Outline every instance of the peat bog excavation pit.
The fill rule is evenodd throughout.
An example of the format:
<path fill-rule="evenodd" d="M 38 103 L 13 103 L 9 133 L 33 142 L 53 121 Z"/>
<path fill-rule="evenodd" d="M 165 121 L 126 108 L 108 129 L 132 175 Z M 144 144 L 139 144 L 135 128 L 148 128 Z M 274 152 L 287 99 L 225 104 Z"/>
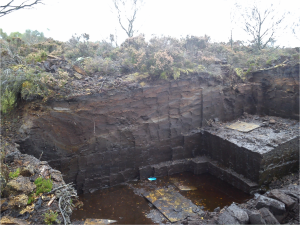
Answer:
<path fill-rule="evenodd" d="M 259 218 L 267 223 L 273 220 L 285 223 L 291 207 L 278 196 L 285 193 L 286 199 L 293 195 L 280 190 L 274 194 L 270 189 L 269 184 L 274 181 L 299 170 L 299 63 L 295 66 L 286 66 L 249 73 L 245 82 L 233 76 L 222 80 L 202 75 L 193 75 L 171 81 L 157 80 L 143 87 L 126 87 L 107 91 L 99 94 L 71 97 L 67 100 L 55 101 L 43 105 L 38 103 L 25 106 L 24 123 L 20 126 L 18 143 L 22 153 L 30 154 L 49 162 L 52 167 L 62 172 L 66 183 L 73 182 L 84 204 L 82 208 L 73 211 L 72 220 L 78 224 L 151 224 L 160 223 L 203 224 L 207 223 L 232 224 L 255 223 L 253 218 Z M 291 201 L 299 201 L 299 196 L 295 194 Z M 274 210 L 271 200 L 280 205 Z M 250 203 L 256 207 L 255 212 L 253 207 L 247 208 Z M 278 210 L 283 203 L 283 211 Z M 267 198 L 263 204 L 263 198 Z"/>

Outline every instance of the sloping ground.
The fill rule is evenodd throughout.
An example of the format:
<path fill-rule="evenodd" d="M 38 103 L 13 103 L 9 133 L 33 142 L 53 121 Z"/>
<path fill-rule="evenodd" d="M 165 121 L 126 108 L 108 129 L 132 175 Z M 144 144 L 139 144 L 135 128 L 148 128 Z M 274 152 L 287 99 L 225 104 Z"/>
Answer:
<path fill-rule="evenodd" d="M 46 161 L 41 161 L 34 157 L 26 154 L 21 154 L 18 149 L 18 145 L 15 146 L 3 138 L 1 138 L 1 142 L 2 146 L 1 153 L 4 158 L 1 167 L 1 211 L 1 224 L 45 224 L 45 214 L 49 214 L 51 211 L 57 214 L 56 218 L 51 222 L 65 222 L 59 208 L 59 197 L 56 192 L 49 193 L 45 192 L 35 196 L 32 194 L 38 189 L 34 182 L 38 177 L 42 177 L 45 179 L 49 179 L 53 182 L 52 190 L 56 189 L 67 184 L 63 180 L 61 172 L 50 167 Z M 15 177 L 7 177 L 9 171 L 13 172 L 17 170 L 21 172 Z M 74 206 L 78 203 L 74 198 Z"/>

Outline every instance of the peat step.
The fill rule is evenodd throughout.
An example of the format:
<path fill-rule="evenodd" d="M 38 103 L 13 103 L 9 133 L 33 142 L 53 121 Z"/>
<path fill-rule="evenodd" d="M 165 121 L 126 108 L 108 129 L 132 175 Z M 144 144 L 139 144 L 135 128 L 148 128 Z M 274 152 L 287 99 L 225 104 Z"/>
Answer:
<path fill-rule="evenodd" d="M 193 172 L 194 174 L 198 174 L 209 173 L 214 176 L 219 178 L 219 179 L 223 180 L 237 188 L 247 193 L 251 193 L 254 190 L 258 188 L 258 184 L 244 177 L 243 175 L 239 174 L 232 170 L 221 165 L 216 161 L 211 160 L 211 159 L 205 156 L 200 156 L 202 157 L 191 158 L 180 160 L 169 161 L 153 165 L 145 166 L 139 168 L 139 173 L 140 179 L 146 179 L 150 177 L 158 177 L 169 176 L 177 173 L 186 172 Z"/>

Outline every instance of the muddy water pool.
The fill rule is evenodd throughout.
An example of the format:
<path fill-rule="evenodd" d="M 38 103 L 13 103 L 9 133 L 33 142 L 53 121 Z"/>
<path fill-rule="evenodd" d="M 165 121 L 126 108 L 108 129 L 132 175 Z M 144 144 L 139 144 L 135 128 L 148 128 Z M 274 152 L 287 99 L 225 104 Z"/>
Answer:
<path fill-rule="evenodd" d="M 169 176 L 159 178 L 155 181 L 142 180 L 129 182 L 125 184 L 105 189 L 99 190 L 90 194 L 83 194 L 79 196 L 84 205 L 82 208 L 73 211 L 72 221 L 84 221 L 89 218 L 117 220 L 116 224 L 146 224 L 167 223 L 168 221 L 163 215 L 158 212 L 153 205 L 142 196 L 143 192 L 154 190 L 158 188 L 173 188 L 185 197 L 191 200 L 194 204 L 200 206 L 204 210 L 213 211 L 217 206 L 221 208 L 234 202 L 239 203 L 245 202 L 251 198 L 251 196 L 241 191 L 209 174 L 194 175 L 193 173 L 185 172 Z M 185 191 L 178 189 L 183 186 L 188 189 L 190 187 L 194 190 Z"/>

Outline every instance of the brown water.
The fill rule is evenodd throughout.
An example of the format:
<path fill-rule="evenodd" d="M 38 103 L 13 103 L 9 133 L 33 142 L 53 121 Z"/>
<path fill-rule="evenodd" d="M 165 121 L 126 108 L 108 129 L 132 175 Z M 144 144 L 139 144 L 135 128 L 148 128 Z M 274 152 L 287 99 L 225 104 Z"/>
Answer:
<path fill-rule="evenodd" d="M 105 219 L 116 220 L 116 224 L 152 224 L 166 222 L 166 218 L 156 211 L 154 207 L 140 194 L 144 191 L 150 191 L 160 187 L 174 186 L 172 179 L 187 186 L 191 185 L 197 187 L 197 190 L 191 191 L 181 191 L 177 189 L 182 195 L 189 199 L 195 204 L 199 206 L 203 206 L 204 210 L 213 211 L 217 206 L 221 208 L 232 203 L 232 202 L 241 203 L 251 198 L 251 196 L 241 191 L 209 174 L 195 175 L 189 172 L 186 172 L 178 174 L 159 178 L 155 181 L 150 181 L 146 180 L 140 181 L 132 181 L 125 185 L 120 185 L 110 188 L 97 191 L 91 194 L 84 194 L 79 196 L 84 205 L 82 208 L 74 211 L 72 217 L 72 221 L 83 221 L 87 218 Z"/>

